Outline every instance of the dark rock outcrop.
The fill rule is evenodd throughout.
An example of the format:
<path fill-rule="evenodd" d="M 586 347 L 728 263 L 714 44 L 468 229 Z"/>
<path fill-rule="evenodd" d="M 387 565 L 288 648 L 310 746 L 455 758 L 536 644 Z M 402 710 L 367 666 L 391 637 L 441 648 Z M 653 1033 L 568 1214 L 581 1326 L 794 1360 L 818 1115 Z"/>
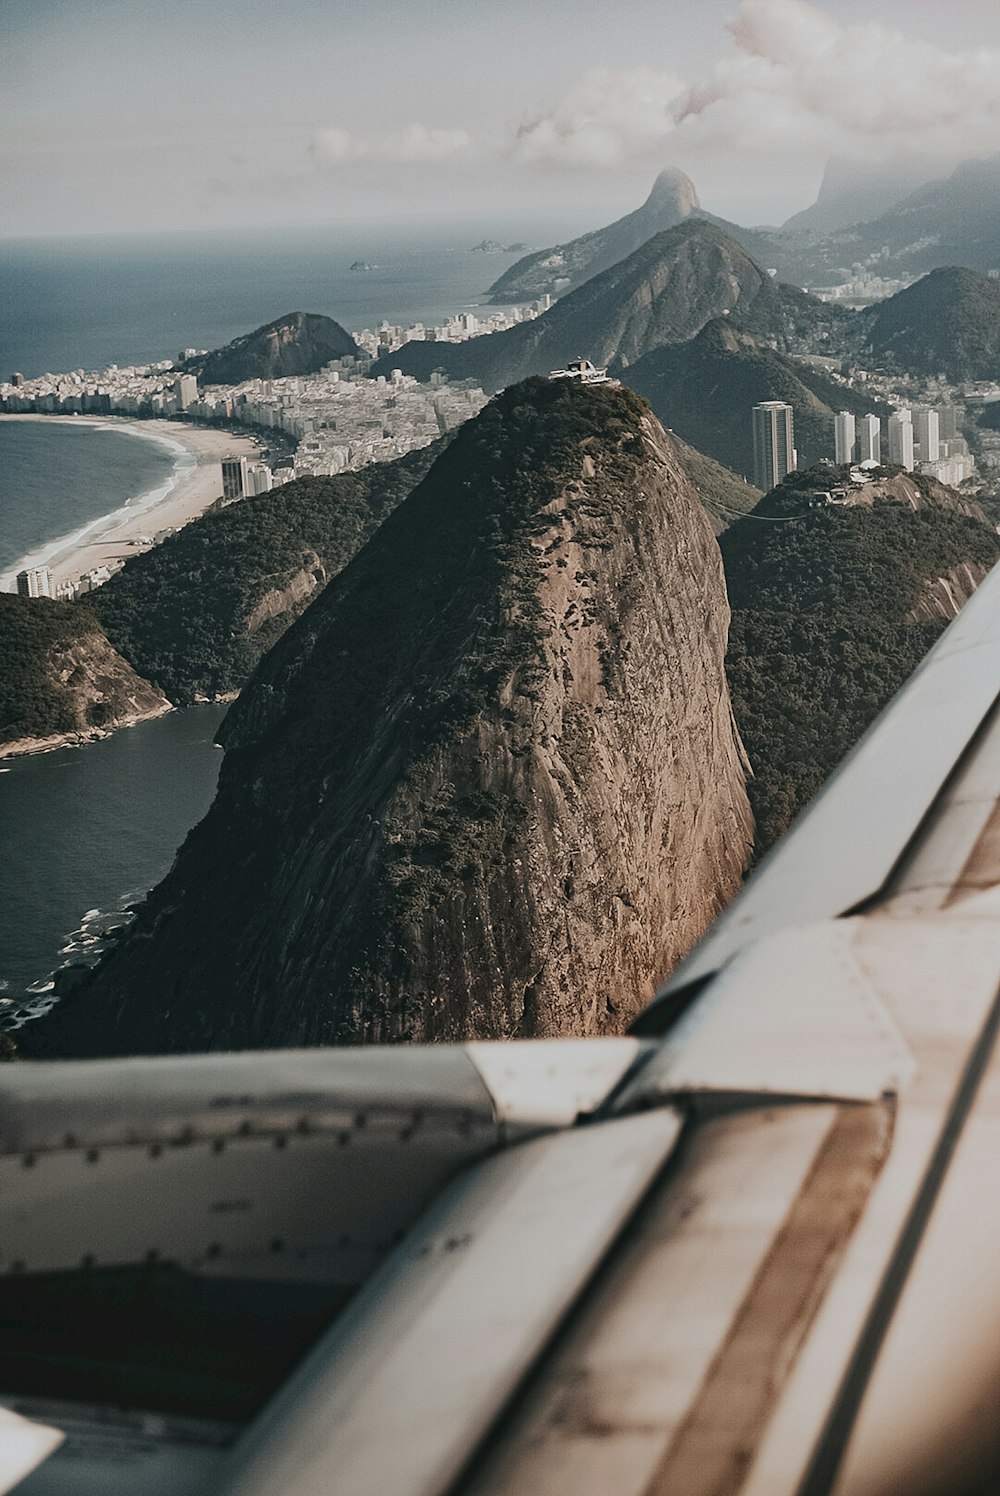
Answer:
<path fill-rule="evenodd" d="M 196 374 L 203 385 L 222 384 L 234 385 L 252 379 L 272 379 L 305 375 L 317 372 L 335 358 L 359 356 L 360 351 L 352 336 L 333 319 L 320 314 L 293 312 L 234 340 L 223 348 L 190 359 L 182 366 L 185 372 Z"/>
<path fill-rule="evenodd" d="M 91 612 L 78 604 L 0 594 L 0 757 L 82 742 L 170 710 L 171 704 L 162 693 L 140 677 L 112 646 Z"/>
<path fill-rule="evenodd" d="M 677 168 L 670 167 L 660 172 L 647 199 L 638 209 L 605 227 L 578 237 L 568 243 L 529 253 L 510 267 L 490 288 L 488 295 L 495 304 L 536 300 L 547 294 L 554 297 L 569 291 L 632 254 L 649 239 L 687 219 L 699 206 L 696 190 L 689 178 Z"/>
<path fill-rule="evenodd" d="M 618 1033 L 738 887 L 751 836 L 742 757 L 723 672 L 728 610 L 718 550 L 709 524 L 660 427 L 639 399 L 621 388 L 533 380 L 508 390 L 460 432 L 420 485 L 266 657 L 223 725 L 226 754 L 216 801 L 121 943 L 78 996 L 44 1021 L 27 1042 L 53 1053 L 127 1053 L 343 1042 Z"/>

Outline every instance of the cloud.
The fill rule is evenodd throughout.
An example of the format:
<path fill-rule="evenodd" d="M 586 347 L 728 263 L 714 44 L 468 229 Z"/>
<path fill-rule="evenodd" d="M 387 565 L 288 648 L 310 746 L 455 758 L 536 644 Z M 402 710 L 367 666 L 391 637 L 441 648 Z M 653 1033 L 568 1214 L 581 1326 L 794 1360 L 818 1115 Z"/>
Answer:
<path fill-rule="evenodd" d="M 779 152 L 887 156 L 903 150 L 937 155 L 984 154 L 1000 146 L 1000 50 L 947 51 L 878 22 L 840 22 L 805 0 L 743 0 L 729 28 L 734 50 L 719 61 L 704 80 L 684 83 L 671 72 L 648 69 L 589 72 L 559 101 L 520 125 L 509 139 L 508 154 L 516 160 L 564 166 L 608 167 L 662 158 L 664 149 L 695 156 Z"/>
<path fill-rule="evenodd" d="M 613 166 L 651 153 L 668 138 L 676 124 L 676 110 L 688 91 L 683 81 L 668 73 L 645 68 L 632 70 L 599 69 L 588 72 L 555 107 L 528 120 L 518 128 L 509 153 L 517 160 L 575 166 Z"/>
<path fill-rule="evenodd" d="M 317 131 L 312 142 L 313 155 L 321 161 L 328 163 L 343 163 L 369 161 L 408 164 L 445 162 L 466 153 L 472 145 L 472 138 L 466 131 L 430 128 L 418 123 L 413 123 L 400 130 L 373 136 L 360 136 L 342 127 L 331 127 Z"/>

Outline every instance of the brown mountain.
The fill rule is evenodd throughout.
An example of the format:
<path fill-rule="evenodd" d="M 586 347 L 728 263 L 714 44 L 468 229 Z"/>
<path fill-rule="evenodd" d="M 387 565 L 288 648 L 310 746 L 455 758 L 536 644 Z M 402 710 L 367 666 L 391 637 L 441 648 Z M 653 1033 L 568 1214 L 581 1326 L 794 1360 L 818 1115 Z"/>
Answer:
<path fill-rule="evenodd" d="M 738 886 L 751 835 L 741 746 L 733 728 L 723 668 L 729 614 L 718 549 L 705 514 L 649 408 L 625 389 L 536 380 L 509 389 L 457 435 L 424 480 L 265 658 L 224 724 L 226 752 L 217 800 L 118 948 L 79 994 L 42 1024 L 28 1042 L 58 1053 L 119 1053 L 361 1041 L 619 1032 Z"/>
<path fill-rule="evenodd" d="M 411 342 L 374 364 L 373 373 L 388 373 L 393 367 L 426 380 L 439 367 L 453 378 L 475 378 L 490 392 L 520 379 L 565 365 L 583 355 L 602 365 L 614 360 L 626 367 L 658 347 L 689 341 L 711 320 L 727 315 L 740 327 L 771 337 L 781 337 L 792 318 L 801 317 L 801 293 L 792 307 L 788 293 L 760 268 L 743 248 L 714 225 L 692 218 L 650 239 L 626 259 L 586 281 L 535 320 L 462 343 Z"/>
<path fill-rule="evenodd" d="M 333 319 L 320 314 L 293 312 L 234 340 L 223 348 L 192 358 L 183 365 L 183 371 L 196 374 L 203 385 L 222 384 L 237 384 L 250 379 L 272 379 L 305 375 L 317 372 L 332 360 L 347 356 L 356 356 L 361 352 L 351 335 Z"/>

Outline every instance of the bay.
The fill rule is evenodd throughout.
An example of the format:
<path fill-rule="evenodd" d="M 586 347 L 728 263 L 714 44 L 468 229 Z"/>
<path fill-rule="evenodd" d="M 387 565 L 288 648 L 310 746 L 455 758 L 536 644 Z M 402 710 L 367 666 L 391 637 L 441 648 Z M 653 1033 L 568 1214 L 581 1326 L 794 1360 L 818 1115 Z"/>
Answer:
<path fill-rule="evenodd" d="M 0 776 L 0 942 L 1 1022 L 9 1026 L 25 1008 L 42 1011 L 52 999 L 28 988 L 43 985 L 56 966 L 79 960 L 91 961 L 101 948 L 101 939 L 127 908 L 165 875 L 183 838 L 211 805 L 223 754 L 212 741 L 226 707 L 208 703 L 151 720 L 92 744 L 2 762 Z"/>
<path fill-rule="evenodd" d="M 167 482 L 173 472 L 176 459 L 166 447 L 112 426 L 84 425 L 57 417 L 34 419 L 0 419 L 0 574 L 41 546 L 71 532 Z"/>
<path fill-rule="evenodd" d="M 295 309 L 327 314 L 353 332 L 386 320 L 393 324 L 438 323 L 449 314 L 482 305 L 487 287 L 521 254 L 476 252 L 470 247 L 485 236 L 482 223 L 446 225 L 346 225 L 232 233 L 0 240 L 0 377 L 17 370 L 28 377 L 77 369 L 96 371 L 112 363 L 123 366 L 175 358 L 185 347 L 213 348 Z M 556 219 L 504 226 L 504 236 L 541 247 L 580 228 Z M 358 260 L 374 268 L 351 270 Z"/>

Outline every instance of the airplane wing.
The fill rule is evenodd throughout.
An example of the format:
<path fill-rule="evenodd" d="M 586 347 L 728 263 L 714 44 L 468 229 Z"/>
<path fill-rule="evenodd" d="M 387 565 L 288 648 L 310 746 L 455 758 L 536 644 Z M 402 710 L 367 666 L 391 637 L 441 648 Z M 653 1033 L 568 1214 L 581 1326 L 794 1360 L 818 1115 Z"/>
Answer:
<path fill-rule="evenodd" d="M 0 1402 L 19 1423 L 0 1425 L 5 1487 L 28 1496 L 195 1496 L 924 1496 L 996 1491 L 1000 1485 L 1000 569 L 985 583 L 844 766 L 624 1038 L 5 1065 L 0 1081 Z"/>

